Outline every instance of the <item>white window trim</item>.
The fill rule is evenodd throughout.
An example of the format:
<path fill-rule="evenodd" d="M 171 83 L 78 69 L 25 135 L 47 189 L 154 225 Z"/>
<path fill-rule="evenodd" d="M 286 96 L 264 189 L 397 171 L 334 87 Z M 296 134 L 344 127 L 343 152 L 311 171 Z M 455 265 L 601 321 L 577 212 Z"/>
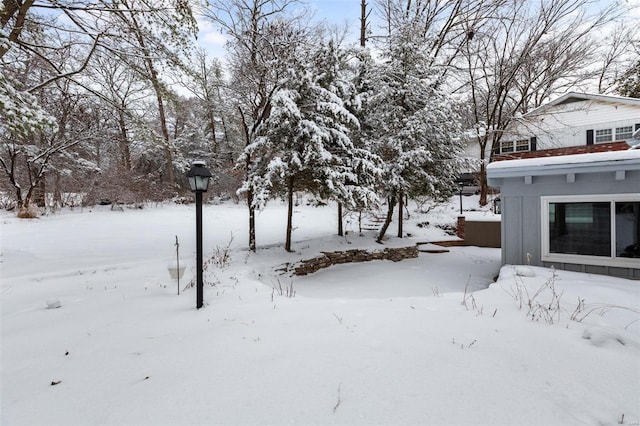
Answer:
<path fill-rule="evenodd" d="M 640 202 L 640 194 L 602 194 L 567 196 L 544 196 L 540 198 L 541 202 L 541 260 L 547 262 L 553 262 L 577 264 L 582 264 L 628 268 L 629 267 L 638 267 L 639 260 L 636 258 L 628 258 L 616 257 L 615 202 Z M 549 203 L 566 203 L 589 202 L 609 202 L 611 211 L 611 222 L 610 226 L 611 244 L 611 252 L 609 257 L 555 253 L 550 253 L 549 242 Z"/>
<path fill-rule="evenodd" d="M 500 141 L 499 148 L 499 154 L 509 154 L 516 153 L 527 152 L 531 151 L 531 138 L 520 138 L 522 139 L 510 140 L 504 140 Z M 520 141 L 525 141 L 526 140 L 528 145 L 526 150 L 517 150 L 517 143 Z M 506 145 L 508 144 L 511 150 L 503 150 L 504 145 Z"/>
<path fill-rule="evenodd" d="M 531 151 L 531 142 L 530 138 L 523 138 L 514 141 L 514 148 L 515 152 L 526 152 Z M 518 142 L 526 142 L 526 149 L 522 150 L 518 150 Z"/>
<path fill-rule="evenodd" d="M 596 129 L 594 132 L 594 141 L 596 144 L 601 143 L 609 143 L 615 141 L 614 130 L 616 129 L 610 128 L 603 128 L 601 129 Z M 598 132 L 602 132 L 607 131 L 610 133 L 607 135 L 605 135 L 610 137 L 610 139 L 606 140 L 598 141 Z M 602 137 L 602 135 L 599 136 Z"/>
<path fill-rule="evenodd" d="M 500 154 L 510 153 L 514 153 L 515 151 L 515 145 L 514 141 L 510 140 L 504 140 L 500 142 L 499 146 Z M 506 150 L 503 148 L 505 148 L 507 144 L 510 146 L 511 150 Z"/>
<path fill-rule="evenodd" d="M 626 139 L 622 139 L 620 135 L 616 130 L 626 127 L 631 127 L 631 134 L 633 133 L 634 129 L 633 125 L 618 125 L 610 128 L 606 128 L 594 129 L 594 143 L 598 144 L 603 143 L 617 142 L 622 141 Z M 597 132 L 601 131 L 609 131 L 611 139 L 604 141 L 598 141 L 597 139 L 598 137 Z"/>
<path fill-rule="evenodd" d="M 622 126 L 617 126 L 613 129 L 614 131 L 614 140 L 617 141 L 621 141 L 626 139 L 629 138 L 628 136 L 632 135 L 634 131 L 634 126 L 632 125 L 620 125 Z M 630 131 L 626 133 L 625 139 L 622 139 L 618 132 L 618 129 L 622 129 L 623 128 L 628 128 L 631 130 Z"/>

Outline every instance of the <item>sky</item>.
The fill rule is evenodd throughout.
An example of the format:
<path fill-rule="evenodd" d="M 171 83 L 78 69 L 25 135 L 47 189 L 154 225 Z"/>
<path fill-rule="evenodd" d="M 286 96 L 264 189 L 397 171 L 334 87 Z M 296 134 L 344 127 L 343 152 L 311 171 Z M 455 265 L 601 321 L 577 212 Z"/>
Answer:
<path fill-rule="evenodd" d="M 314 20 L 319 21 L 326 21 L 332 24 L 341 24 L 348 22 L 350 27 L 351 37 L 348 41 L 357 42 L 360 13 L 360 4 L 361 0 L 308 0 L 304 2 L 314 13 Z M 198 42 L 199 46 L 204 48 L 211 56 L 223 59 L 225 54 L 224 47 L 225 39 L 224 35 L 214 28 L 212 24 L 200 18 L 198 22 L 200 30 L 198 37 Z"/>
<path fill-rule="evenodd" d="M 314 13 L 314 20 L 319 21 L 325 20 L 330 23 L 339 25 L 344 23 L 348 23 L 350 28 L 350 38 L 346 41 L 357 42 L 358 38 L 358 30 L 360 15 L 360 4 L 361 0 L 302 0 L 301 3 L 306 4 Z M 210 23 L 199 19 L 200 33 L 198 37 L 198 44 L 207 50 L 211 55 L 222 59 L 225 53 L 224 48 L 225 37 L 218 31 L 216 31 Z M 629 13 L 623 19 L 632 21 L 640 18 L 640 0 L 622 0 L 623 4 L 629 8 Z M 611 3 L 612 0 L 597 0 L 592 6 L 597 9 L 602 8 Z M 370 7 L 374 6 L 375 0 L 366 0 Z"/>

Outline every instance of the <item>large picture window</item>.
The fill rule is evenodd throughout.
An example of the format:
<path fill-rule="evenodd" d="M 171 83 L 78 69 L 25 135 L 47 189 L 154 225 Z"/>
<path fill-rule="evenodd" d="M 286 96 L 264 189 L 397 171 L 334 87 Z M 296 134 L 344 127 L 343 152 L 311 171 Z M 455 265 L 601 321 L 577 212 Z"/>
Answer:
<path fill-rule="evenodd" d="M 579 203 L 549 203 L 549 253 L 561 253 L 582 255 L 611 256 L 611 226 L 610 207 L 609 203 L 601 202 L 592 203 L 586 202 Z"/>
<path fill-rule="evenodd" d="M 616 195 L 542 197 L 542 242 L 543 260 L 572 262 L 592 259 L 588 263 L 604 265 L 622 265 L 640 261 L 640 234 L 640 196 L 635 194 Z"/>

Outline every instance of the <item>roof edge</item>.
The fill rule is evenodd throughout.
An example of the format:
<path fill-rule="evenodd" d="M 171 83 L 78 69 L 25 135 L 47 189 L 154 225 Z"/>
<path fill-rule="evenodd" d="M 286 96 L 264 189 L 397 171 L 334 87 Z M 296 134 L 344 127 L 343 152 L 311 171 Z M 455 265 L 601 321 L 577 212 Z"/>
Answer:
<path fill-rule="evenodd" d="M 599 153 L 579 154 L 563 156 L 512 160 L 508 160 L 492 163 L 487 166 L 487 178 L 498 178 L 562 174 L 570 170 L 580 173 L 589 173 L 625 170 L 640 170 L 640 150 L 633 149 L 622 151 L 616 151 Z"/>
<path fill-rule="evenodd" d="M 580 101 L 587 101 L 589 100 L 607 102 L 614 102 L 632 105 L 640 106 L 640 98 L 636 98 L 614 95 L 608 95 L 579 92 L 572 92 L 567 93 L 532 110 L 524 114 L 524 116 L 534 115 L 550 107 L 562 104 L 566 102 L 570 99 L 574 98 Z"/>

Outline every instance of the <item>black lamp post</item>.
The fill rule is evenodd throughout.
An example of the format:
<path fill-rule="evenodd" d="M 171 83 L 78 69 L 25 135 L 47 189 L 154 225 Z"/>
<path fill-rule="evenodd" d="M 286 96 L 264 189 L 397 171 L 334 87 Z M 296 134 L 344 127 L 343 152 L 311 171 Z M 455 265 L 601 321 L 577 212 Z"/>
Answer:
<path fill-rule="evenodd" d="M 196 308 L 199 309 L 203 306 L 203 270 L 202 216 L 202 193 L 208 190 L 209 180 L 212 176 L 209 170 L 205 167 L 205 163 L 201 161 L 197 161 L 193 163 L 187 175 L 191 191 L 195 193 L 196 201 L 196 231 L 197 281 L 197 297 Z"/>
<path fill-rule="evenodd" d="M 459 192 L 460 204 L 460 215 L 464 214 L 463 213 L 462 200 L 462 195 L 464 184 L 465 183 L 461 180 L 458 180 L 457 183 Z"/>

